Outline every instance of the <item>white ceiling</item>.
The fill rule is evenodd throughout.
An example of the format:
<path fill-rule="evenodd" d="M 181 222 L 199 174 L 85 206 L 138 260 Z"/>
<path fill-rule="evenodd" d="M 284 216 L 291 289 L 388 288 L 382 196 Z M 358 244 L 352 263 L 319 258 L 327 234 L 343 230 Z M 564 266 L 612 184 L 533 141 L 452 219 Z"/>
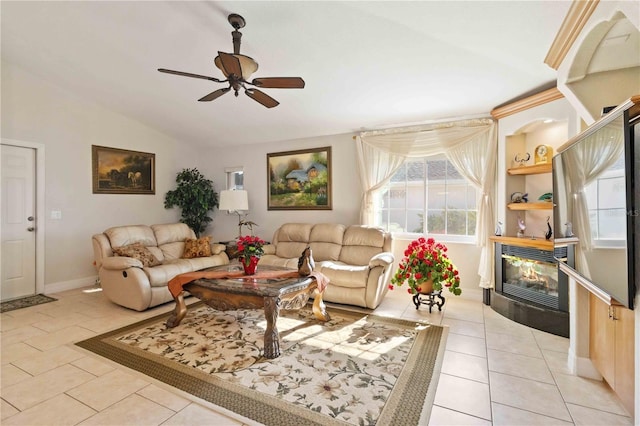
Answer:
<path fill-rule="evenodd" d="M 2 58 L 86 99 L 130 117 L 182 141 L 213 146 L 268 142 L 361 131 L 443 119 L 487 114 L 494 107 L 555 81 L 557 73 L 542 62 L 569 8 L 571 1 L 525 1 L 319 2 L 299 1 L 221 2 L 147 1 L 1 2 Z M 208 81 L 159 73 L 156 68 L 165 68 L 222 78 L 221 72 L 212 64 L 218 50 L 232 53 L 231 30 L 227 15 L 235 12 L 245 17 L 241 53 L 253 57 L 261 66 L 253 77 L 300 76 L 307 82 L 304 89 L 262 89 L 281 103 L 269 110 L 241 93 L 237 99 L 231 93 L 211 102 L 196 102 L 199 98 L 223 85 Z"/>

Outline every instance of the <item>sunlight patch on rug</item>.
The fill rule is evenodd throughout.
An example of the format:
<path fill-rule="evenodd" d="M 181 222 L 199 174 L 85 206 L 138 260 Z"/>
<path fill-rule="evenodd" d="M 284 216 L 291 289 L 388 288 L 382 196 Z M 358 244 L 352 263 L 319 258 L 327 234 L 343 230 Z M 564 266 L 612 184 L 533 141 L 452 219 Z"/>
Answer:
<path fill-rule="evenodd" d="M 172 329 L 166 329 L 164 315 L 82 342 L 78 345 L 155 378 L 264 424 L 394 424 L 418 424 L 427 393 L 435 392 L 433 378 L 439 352 L 444 350 L 442 327 L 333 309 L 329 311 L 332 319 L 326 323 L 316 320 L 308 309 L 282 314 L 278 320 L 282 353 L 281 357 L 270 360 L 263 358 L 263 338 L 266 324 L 262 310 L 240 310 L 221 312 L 201 305 L 191 308 L 180 325 Z M 184 388 L 184 382 L 191 382 L 190 390 Z"/>

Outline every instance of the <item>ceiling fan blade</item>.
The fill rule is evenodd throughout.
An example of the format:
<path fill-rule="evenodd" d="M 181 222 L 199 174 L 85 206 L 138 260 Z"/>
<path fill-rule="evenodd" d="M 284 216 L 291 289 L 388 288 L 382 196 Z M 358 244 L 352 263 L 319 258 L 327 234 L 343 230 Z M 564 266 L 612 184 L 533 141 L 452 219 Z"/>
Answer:
<path fill-rule="evenodd" d="M 229 76 L 233 74 L 240 78 L 242 77 L 242 71 L 239 59 L 236 57 L 234 55 L 222 52 L 218 52 L 222 66 L 225 72 L 225 75 Z"/>
<path fill-rule="evenodd" d="M 208 80 L 218 82 L 222 82 L 222 81 L 216 78 L 207 76 L 184 72 L 172 70 L 160 68 L 158 71 L 165 73 L 177 75 Z"/>
<path fill-rule="evenodd" d="M 211 101 L 223 95 L 231 90 L 230 88 L 223 88 L 212 92 L 205 96 L 199 99 L 198 101 L 204 102 L 205 101 Z"/>
<path fill-rule="evenodd" d="M 305 87 L 305 83 L 303 79 L 299 77 L 270 77 L 266 78 L 257 78 L 253 80 L 251 84 L 255 85 L 262 88 L 296 88 L 301 89 Z"/>
<path fill-rule="evenodd" d="M 268 108 L 272 108 L 280 104 L 274 99 L 263 92 L 259 90 L 255 89 L 248 89 L 244 91 L 246 95 Z"/>

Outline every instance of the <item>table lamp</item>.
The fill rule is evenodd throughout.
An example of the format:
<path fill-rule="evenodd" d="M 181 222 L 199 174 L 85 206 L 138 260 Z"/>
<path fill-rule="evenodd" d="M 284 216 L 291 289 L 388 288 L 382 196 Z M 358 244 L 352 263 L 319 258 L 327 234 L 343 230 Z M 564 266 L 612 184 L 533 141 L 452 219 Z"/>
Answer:
<path fill-rule="evenodd" d="M 248 193 L 244 190 L 224 190 L 220 192 L 219 210 L 227 210 L 229 214 L 234 213 L 238 215 L 239 219 L 238 225 L 239 231 L 238 236 L 241 236 L 242 216 L 247 214 L 248 210 Z"/>

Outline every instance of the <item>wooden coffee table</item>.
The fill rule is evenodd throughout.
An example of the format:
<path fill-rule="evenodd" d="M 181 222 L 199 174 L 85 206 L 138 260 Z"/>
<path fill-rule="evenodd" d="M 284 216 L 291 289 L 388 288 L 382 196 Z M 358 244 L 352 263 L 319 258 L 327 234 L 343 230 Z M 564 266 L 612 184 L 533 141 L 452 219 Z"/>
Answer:
<path fill-rule="evenodd" d="M 212 279 L 199 279 L 183 285 L 183 289 L 199 299 L 212 308 L 223 311 L 237 309 L 264 309 L 267 325 L 264 337 L 264 357 L 270 359 L 280 357 L 280 340 L 277 324 L 280 310 L 297 310 L 305 306 L 313 291 L 317 289 L 316 280 L 312 277 L 278 278 L 252 278 L 252 276 L 243 276 L 236 278 Z M 174 311 L 166 322 L 167 327 L 171 328 L 179 325 L 186 314 L 187 309 L 182 292 L 175 298 L 176 306 Z M 318 291 L 314 298 L 312 310 L 317 320 L 326 321 L 330 319 L 322 299 L 322 293 Z M 238 264 L 229 264 L 208 269 L 214 271 L 242 271 L 242 266 Z M 260 265 L 257 271 L 291 271 L 290 269 Z"/>

